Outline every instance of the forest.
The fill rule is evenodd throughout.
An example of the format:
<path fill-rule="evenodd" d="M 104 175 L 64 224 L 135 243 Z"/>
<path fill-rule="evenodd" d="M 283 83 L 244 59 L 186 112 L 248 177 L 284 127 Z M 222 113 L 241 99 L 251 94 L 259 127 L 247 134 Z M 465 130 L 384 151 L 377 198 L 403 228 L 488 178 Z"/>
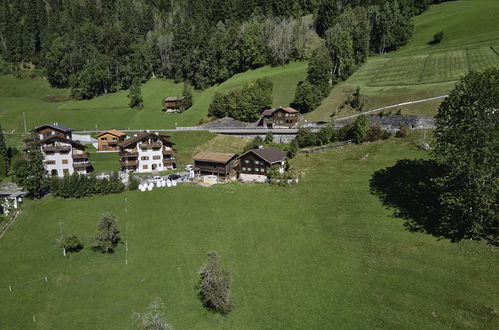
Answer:
<path fill-rule="evenodd" d="M 85 99 L 129 88 L 134 77 L 144 81 L 153 77 L 170 78 L 179 81 L 189 81 L 195 88 L 202 89 L 224 81 L 236 73 L 267 65 L 280 65 L 296 60 L 308 60 L 326 44 L 332 67 L 332 74 L 339 79 L 348 76 L 371 53 L 383 53 L 397 48 L 408 41 L 412 33 L 411 17 L 421 14 L 434 0 L 233 0 L 56 0 L 3 0 L 0 9 L 0 73 L 13 73 L 20 76 L 28 68 L 32 75 L 44 76 L 54 87 L 71 88 L 74 99 Z"/>

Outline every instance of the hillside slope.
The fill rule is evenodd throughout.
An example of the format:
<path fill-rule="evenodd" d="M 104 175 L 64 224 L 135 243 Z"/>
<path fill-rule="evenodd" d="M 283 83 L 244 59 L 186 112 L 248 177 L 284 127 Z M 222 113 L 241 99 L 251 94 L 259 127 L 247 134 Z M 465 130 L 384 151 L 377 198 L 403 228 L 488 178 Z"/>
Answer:
<path fill-rule="evenodd" d="M 499 67 L 499 21 L 496 17 L 499 13 L 499 1 L 491 0 L 458 0 L 431 6 L 429 10 L 414 18 L 415 31 L 410 43 L 395 52 L 370 57 L 364 65 L 346 81 L 336 86 L 331 94 L 316 111 L 307 115 L 308 120 L 326 120 L 346 99 L 359 85 L 362 92 L 369 97 L 365 110 L 407 101 L 445 94 L 454 87 L 454 82 L 471 70 L 481 71 L 491 67 Z M 430 116 L 435 114 L 440 101 L 425 103 L 402 109 L 406 113 Z M 443 41 L 435 46 L 429 44 L 435 32 L 444 31 Z M 338 117 L 356 112 L 354 110 L 347 108 L 339 112 Z"/>

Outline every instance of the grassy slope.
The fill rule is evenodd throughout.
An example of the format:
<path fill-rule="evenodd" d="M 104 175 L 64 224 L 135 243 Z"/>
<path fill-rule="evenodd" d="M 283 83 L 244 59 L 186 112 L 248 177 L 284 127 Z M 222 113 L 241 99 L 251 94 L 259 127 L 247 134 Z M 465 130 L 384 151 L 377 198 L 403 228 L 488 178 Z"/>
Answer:
<path fill-rule="evenodd" d="M 298 81 L 303 80 L 306 74 L 306 62 L 296 62 L 280 67 L 265 67 L 238 74 L 221 84 L 202 91 L 194 92 L 194 104 L 192 108 L 181 114 L 164 114 L 161 110 L 161 101 L 165 96 L 178 95 L 182 93 L 182 84 L 176 84 L 169 80 L 154 79 L 147 82 L 141 87 L 145 107 L 141 110 L 128 109 L 127 91 L 121 91 L 117 93 L 99 97 L 92 100 L 84 101 L 46 102 L 47 95 L 59 95 L 68 96 L 70 91 L 50 88 L 45 80 L 39 79 L 32 79 L 20 80 L 10 76 L 0 76 L 0 121 L 5 129 L 24 132 L 22 112 L 25 112 L 28 129 L 41 124 L 55 121 L 78 130 L 88 130 L 116 128 L 126 129 L 131 128 L 136 129 L 149 128 L 153 129 L 195 125 L 200 120 L 206 117 L 212 98 L 216 92 L 224 92 L 258 78 L 267 77 L 274 82 L 273 102 L 275 106 L 288 105 L 294 97 L 295 87 Z"/>
<path fill-rule="evenodd" d="M 390 165 L 400 158 L 427 157 L 411 140 L 391 140 L 383 142 L 341 148 L 299 157 L 294 164 L 305 172 L 302 183 L 291 188 L 233 184 L 208 189 L 186 185 L 143 193 L 137 192 L 78 200 L 47 199 L 27 202 L 19 219 L 0 241 L 0 295 L 3 307 L 0 311 L 0 328 L 27 328 L 33 326 L 32 316 L 36 315 L 37 327 L 44 329 L 83 328 L 131 328 L 131 313 L 142 310 L 156 296 L 164 298 L 168 319 L 177 329 L 277 329 L 384 328 L 401 329 L 492 328 L 498 321 L 497 251 L 479 242 L 467 241 L 455 244 L 423 234 L 406 232 L 400 219 L 394 218 L 369 191 L 368 182 L 373 172 Z M 197 273 L 210 249 L 218 250 L 223 265 L 232 270 L 234 280 L 232 293 L 237 306 L 226 319 L 205 311 L 196 296 Z M 128 265 L 124 264 L 125 250 L 122 244 L 112 257 L 86 250 L 64 259 L 54 243 L 59 234 L 59 221 L 63 219 L 65 232 L 77 233 L 86 241 L 94 233 L 97 220 L 103 211 L 111 211 L 119 217 L 123 237 L 128 241 Z M 13 293 L 9 292 L 8 285 L 39 279 L 46 275 L 50 279 L 13 287 Z"/>
<path fill-rule="evenodd" d="M 491 48 L 498 50 L 496 45 L 499 45 L 499 21 L 496 17 L 499 12 L 499 1 L 491 0 L 458 0 L 431 6 L 428 11 L 414 18 L 415 32 L 409 44 L 396 51 L 383 56 L 373 56 L 349 79 L 335 87 L 332 93 L 316 111 L 306 115 L 307 120 L 327 120 L 359 85 L 363 93 L 368 96 L 366 110 L 417 99 L 445 94 L 454 87 L 454 82 L 470 70 L 483 70 L 494 66 L 499 68 L 499 56 Z M 401 107 L 403 113 L 427 116 L 435 115 L 440 101 Z M 439 30 L 444 32 L 444 39 L 439 45 L 432 45 L 427 44 Z M 357 112 L 347 107 L 336 115 L 340 117 Z"/>

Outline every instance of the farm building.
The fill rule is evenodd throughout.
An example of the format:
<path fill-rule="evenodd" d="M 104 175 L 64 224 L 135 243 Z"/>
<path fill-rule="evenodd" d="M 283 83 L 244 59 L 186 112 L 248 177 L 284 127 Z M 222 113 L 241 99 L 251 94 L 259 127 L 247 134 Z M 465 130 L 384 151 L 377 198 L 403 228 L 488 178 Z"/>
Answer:
<path fill-rule="evenodd" d="M 126 134 L 122 132 L 117 130 L 112 129 L 101 133 L 96 136 L 98 141 L 98 151 L 119 151 L 119 143 L 125 140 Z"/>
<path fill-rule="evenodd" d="M 282 126 L 285 127 L 292 127 L 298 124 L 299 116 L 299 112 L 291 107 L 287 107 L 283 108 L 268 109 L 263 111 L 259 122 L 259 126 L 262 126 L 270 128 Z"/>
<path fill-rule="evenodd" d="M 183 111 L 182 107 L 182 103 L 186 97 L 182 96 L 180 97 L 168 97 L 163 100 L 163 111 L 168 112 L 179 112 Z"/>
<path fill-rule="evenodd" d="M 122 171 L 131 172 L 146 173 L 156 171 L 164 171 L 176 168 L 175 156 L 172 147 L 174 143 L 170 141 L 170 137 L 146 131 L 144 131 L 128 139 L 119 143 L 120 151 L 120 162 Z"/>
<path fill-rule="evenodd" d="M 269 147 L 267 148 L 262 148 L 250 150 L 239 157 L 238 171 L 240 180 L 245 181 L 265 182 L 267 179 L 267 174 L 269 171 L 271 166 L 276 166 L 282 174 L 284 170 L 286 158 L 286 154 L 274 147 Z"/>
<path fill-rule="evenodd" d="M 202 175 L 215 175 L 220 176 L 225 178 L 232 177 L 236 177 L 236 169 L 237 155 L 232 153 L 206 152 L 200 152 L 193 157 L 194 161 L 194 170 L 197 174 Z"/>

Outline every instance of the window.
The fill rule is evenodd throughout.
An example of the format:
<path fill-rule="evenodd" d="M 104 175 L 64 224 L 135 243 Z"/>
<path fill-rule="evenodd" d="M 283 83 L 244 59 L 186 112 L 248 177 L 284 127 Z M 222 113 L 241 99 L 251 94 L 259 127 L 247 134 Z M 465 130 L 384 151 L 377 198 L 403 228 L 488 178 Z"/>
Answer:
<path fill-rule="evenodd" d="M 283 113 L 279 112 L 277 115 L 278 117 L 282 117 L 283 115 Z"/>
<path fill-rule="evenodd" d="M 157 155 L 155 156 L 153 156 L 153 160 L 157 160 L 161 159 L 161 156 Z"/>
<path fill-rule="evenodd" d="M 148 169 L 148 165 L 143 165 L 143 169 Z"/>
<path fill-rule="evenodd" d="M 247 164 L 251 163 L 249 162 L 251 161 L 246 159 L 245 162 Z"/>
<path fill-rule="evenodd" d="M 108 145 L 102 145 L 102 148 L 106 150 L 107 148 L 108 150 Z"/>
<path fill-rule="evenodd" d="M 67 159 L 63 159 L 62 162 L 62 164 L 68 164 L 68 160 Z"/>
<path fill-rule="evenodd" d="M 258 160 L 254 160 L 254 162 L 257 166 L 260 162 Z"/>
<path fill-rule="evenodd" d="M 141 160 L 149 160 L 149 156 L 141 156 Z"/>
<path fill-rule="evenodd" d="M 63 169 L 63 174 L 65 175 L 69 175 L 69 169 Z"/>
<path fill-rule="evenodd" d="M 45 164 L 49 165 L 53 165 L 56 164 L 55 160 L 47 160 L 46 162 L 45 160 Z"/>
<path fill-rule="evenodd" d="M 101 140 L 106 141 L 107 139 L 107 137 L 101 137 Z"/>

